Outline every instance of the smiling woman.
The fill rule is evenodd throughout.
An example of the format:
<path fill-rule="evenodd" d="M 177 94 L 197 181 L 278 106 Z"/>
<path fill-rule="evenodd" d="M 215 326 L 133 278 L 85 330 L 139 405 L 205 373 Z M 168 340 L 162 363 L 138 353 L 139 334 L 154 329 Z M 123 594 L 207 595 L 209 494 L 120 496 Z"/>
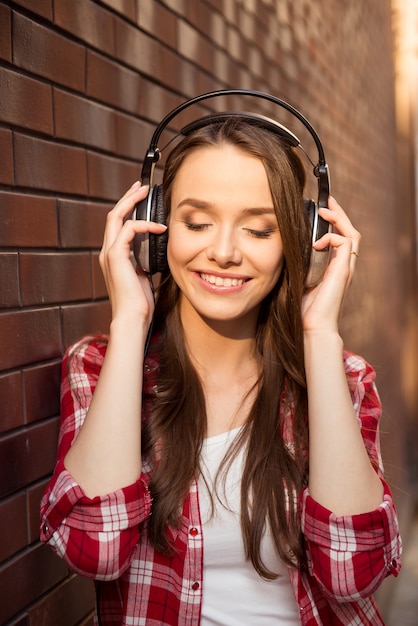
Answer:
<path fill-rule="evenodd" d="M 169 217 L 169 236 L 167 254 L 171 275 L 181 292 L 181 315 L 183 326 L 191 336 L 199 331 L 200 324 L 210 324 L 210 320 L 234 322 L 235 333 L 248 334 L 248 327 L 255 329 L 261 303 L 277 283 L 283 263 L 283 253 L 279 228 L 266 172 L 261 161 L 229 143 L 216 146 L 196 148 L 186 157 L 178 171 L 173 184 Z"/>
<path fill-rule="evenodd" d="M 146 202 L 148 187 L 135 183 L 109 214 L 100 258 L 112 306 L 112 322 L 108 339 L 86 338 L 68 350 L 63 366 L 61 435 L 57 468 L 42 502 L 42 536 L 74 570 L 97 580 L 97 619 L 99 623 L 187 626 L 238 626 L 383 624 L 371 595 L 386 575 L 400 571 L 400 541 L 396 514 L 389 488 L 383 478 L 378 433 L 380 405 L 374 382 L 374 371 L 362 358 L 344 351 L 338 328 L 339 311 L 355 268 L 360 236 L 334 198 L 317 211 L 323 221 L 334 227 L 313 243 L 315 251 L 330 249 L 330 262 L 320 283 L 307 286 L 312 254 L 312 229 L 303 195 L 305 172 L 294 145 L 272 125 L 235 114 L 197 124 L 168 155 L 162 187 L 167 224 L 129 219 L 135 205 Z M 131 244 L 138 235 L 143 239 L 168 235 L 167 256 L 154 301 L 149 276 L 130 262 Z"/>

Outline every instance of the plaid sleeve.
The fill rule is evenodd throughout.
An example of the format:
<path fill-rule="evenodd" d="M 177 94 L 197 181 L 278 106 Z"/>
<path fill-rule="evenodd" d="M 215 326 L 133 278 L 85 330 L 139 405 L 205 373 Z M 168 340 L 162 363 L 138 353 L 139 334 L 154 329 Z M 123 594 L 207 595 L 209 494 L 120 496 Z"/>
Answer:
<path fill-rule="evenodd" d="M 375 382 L 375 372 L 371 366 L 362 358 L 346 351 L 344 353 L 344 363 L 349 390 L 352 398 L 353 406 L 357 420 L 361 429 L 363 440 L 371 462 L 380 477 L 383 477 L 383 466 L 380 449 L 379 428 L 379 423 L 382 411 L 381 404 Z"/>
<path fill-rule="evenodd" d="M 325 595 L 340 602 L 355 601 L 373 594 L 386 576 L 390 574 L 397 576 L 400 569 L 401 543 L 396 512 L 388 486 L 384 483 L 385 491 L 383 503 L 374 511 L 359 515 L 338 517 L 315 501 L 306 489 L 304 493 L 302 525 L 307 544 L 308 564 L 311 574 L 318 580 Z"/>
<path fill-rule="evenodd" d="M 134 484 L 110 494 L 92 499 L 88 498 L 72 476 L 65 468 L 63 461 L 67 452 L 82 426 L 96 386 L 106 349 L 106 342 L 93 338 L 86 338 L 69 349 L 64 357 L 62 366 L 61 407 L 61 423 L 58 447 L 57 462 L 54 473 L 41 502 L 41 540 L 48 543 L 68 564 L 73 570 L 86 576 L 101 579 L 117 578 L 129 564 L 130 556 L 139 539 L 139 524 L 150 515 L 151 500 L 146 481 L 143 476 Z"/>
<path fill-rule="evenodd" d="M 359 515 L 338 517 L 315 501 L 310 495 L 307 487 L 303 493 L 302 516 L 302 528 L 307 544 L 308 563 L 311 574 L 317 579 L 326 595 L 340 602 L 355 601 L 373 594 L 384 578 L 390 574 L 397 575 L 400 569 L 401 544 L 397 516 L 390 489 L 383 479 L 383 468 L 380 450 L 378 425 L 381 413 L 381 406 L 375 384 L 375 372 L 361 357 L 345 352 L 344 359 L 347 378 L 355 412 L 370 459 L 384 485 L 384 498 L 382 504 L 374 511 Z"/>

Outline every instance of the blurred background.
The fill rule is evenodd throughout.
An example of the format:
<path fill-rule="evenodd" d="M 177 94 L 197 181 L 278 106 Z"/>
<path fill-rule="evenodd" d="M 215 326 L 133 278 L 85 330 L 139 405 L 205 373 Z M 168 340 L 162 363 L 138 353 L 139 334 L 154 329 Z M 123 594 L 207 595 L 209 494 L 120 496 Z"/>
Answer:
<path fill-rule="evenodd" d="M 18 626 L 67 626 L 92 624 L 93 584 L 74 575 L 38 539 L 39 499 L 54 465 L 58 429 L 60 361 L 64 349 L 81 335 L 108 330 L 109 308 L 98 259 L 106 213 L 137 177 L 153 130 L 165 114 L 183 100 L 213 89 L 236 87 L 267 91 L 286 100 L 310 118 L 323 143 L 331 173 L 332 191 L 363 235 L 355 279 L 341 318 L 346 347 L 365 356 L 374 366 L 384 409 L 381 434 L 386 472 L 397 502 L 405 546 L 405 566 L 398 579 L 387 579 L 376 598 L 389 626 L 418 625 L 416 602 L 418 551 L 414 532 L 418 488 L 418 335 L 417 242 L 418 0 L 53 0 L 0 2 L 0 623 Z M 261 100 L 230 98 L 207 102 L 174 122 L 167 134 L 167 142 L 184 122 L 214 109 L 251 109 L 274 117 L 297 135 L 314 161 L 317 156 L 311 141 L 295 119 Z"/>

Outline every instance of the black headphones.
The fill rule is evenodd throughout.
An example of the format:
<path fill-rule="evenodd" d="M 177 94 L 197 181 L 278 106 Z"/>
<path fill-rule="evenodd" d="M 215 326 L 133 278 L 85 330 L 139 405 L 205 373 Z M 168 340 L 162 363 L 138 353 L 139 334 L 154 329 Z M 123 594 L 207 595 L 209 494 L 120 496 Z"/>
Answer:
<path fill-rule="evenodd" d="M 312 171 L 318 180 L 318 201 L 304 200 L 312 228 L 312 245 L 330 230 L 330 224 L 318 216 L 318 208 L 327 208 L 329 192 L 329 176 L 323 148 L 316 131 L 305 117 L 296 109 L 285 101 L 267 93 L 244 89 L 225 89 L 202 94 L 184 102 L 166 115 L 155 130 L 144 160 L 141 175 L 142 184 L 149 185 L 148 197 L 135 206 L 132 218 L 166 224 L 166 216 L 161 185 L 152 186 L 154 168 L 161 155 L 158 144 L 161 134 L 174 117 L 190 106 L 214 97 L 232 95 L 240 95 L 258 97 L 272 102 L 285 109 L 295 116 L 307 129 L 315 142 L 318 152 L 318 162 Z M 147 233 L 135 236 L 133 248 L 136 260 L 141 268 L 147 273 L 151 275 L 168 270 L 166 251 L 167 245 L 167 233 L 160 235 Z M 207 115 L 192 122 L 183 127 L 179 134 L 185 136 L 206 125 L 221 122 L 233 116 L 244 117 L 250 122 L 277 134 L 291 146 L 303 149 L 298 138 L 289 130 L 278 122 L 262 115 L 254 113 L 225 112 Z M 316 285 L 321 279 L 328 263 L 329 248 L 317 252 L 313 248 L 307 282 L 308 287 Z"/>

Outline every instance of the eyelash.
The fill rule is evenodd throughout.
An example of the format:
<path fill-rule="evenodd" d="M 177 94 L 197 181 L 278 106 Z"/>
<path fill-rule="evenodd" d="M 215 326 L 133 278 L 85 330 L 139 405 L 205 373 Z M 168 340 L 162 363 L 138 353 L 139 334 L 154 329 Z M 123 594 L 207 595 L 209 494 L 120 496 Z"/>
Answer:
<path fill-rule="evenodd" d="M 246 231 L 252 236 L 256 238 L 263 239 L 269 238 L 273 233 L 273 229 L 268 229 L 264 231 L 261 231 L 253 229 L 248 229 L 247 227 Z M 202 231 L 210 225 L 208 224 L 199 224 L 185 221 L 186 229 L 196 232 Z"/>
<path fill-rule="evenodd" d="M 269 238 L 272 234 L 274 231 L 271 229 L 263 231 L 260 231 L 252 229 L 246 229 L 250 234 L 251 235 L 257 238 Z"/>
<path fill-rule="evenodd" d="M 186 220 L 185 224 L 187 229 L 191 230 L 192 231 L 200 231 L 210 225 L 206 224 L 199 224 L 188 222 Z"/>

